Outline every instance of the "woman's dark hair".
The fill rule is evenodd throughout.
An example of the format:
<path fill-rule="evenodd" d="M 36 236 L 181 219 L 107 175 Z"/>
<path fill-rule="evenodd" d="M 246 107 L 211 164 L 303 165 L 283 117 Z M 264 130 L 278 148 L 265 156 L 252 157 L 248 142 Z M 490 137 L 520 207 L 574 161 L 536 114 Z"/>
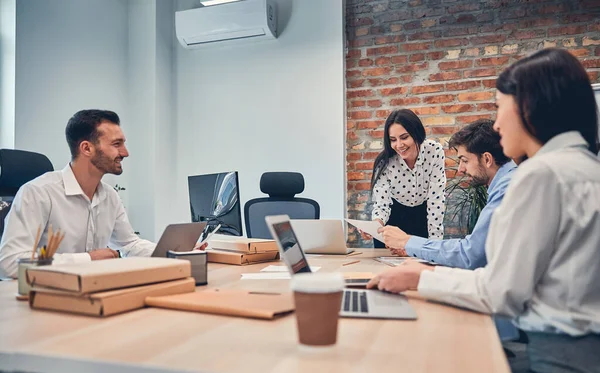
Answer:
<path fill-rule="evenodd" d="M 480 119 L 469 124 L 458 131 L 450 138 L 449 147 L 456 149 L 460 146 L 464 146 L 468 152 L 476 155 L 480 158 L 483 154 L 487 152 L 491 154 L 497 166 L 502 166 L 511 160 L 504 154 L 500 142 L 500 135 L 493 129 L 494 121 L 487 119 Z"/>
<path fill-rule="evenodd" d="M 418 149 L 425 139 L 425 129 L 421 121 L 415 113 L 407 109 L 400 109 L 392 112 L 388 117 L 385 122 L 383 139 L 384 149 L 375 159 L 371 183 L 371 188 L 372 190 L 379 177 L 387 165 L 390 158 L 397 154 L 391 146 L 389 135 L 389 129 L 392 124 L 398 124 L 402 125 L 415 142 Z"/>
<path fill-rule="evenodd" d="M 501 73 L 496 83 L 496 87 L 501 93 L 513 96 L 518 106 L 519 114 L 526 129 L 529 133 L 544 144 L 555 136 L 568 131 L 578 131 L 588 143 L 590 151 L 598 153 L 598 118 L 596 102 L 589 78 L 583 66 L 575 57 L 565 50 L 556 48 L 549 48 L 537 52 L 514 63 Z"/>
<path fill-rule="evenodd" d="M 109 122 L 120 126 L 120 118 L 114 111 L 91 109 L 89 110 L 82 110 L 74 114 L 68 121 L 65 131 L 66 139 L 73 159 L 75 159 L 79 152 L 79 146 L 82 141 L 89 141 L 96 145 L 101 134 L 100 134 L 97 128 L 102 122 Z"/>

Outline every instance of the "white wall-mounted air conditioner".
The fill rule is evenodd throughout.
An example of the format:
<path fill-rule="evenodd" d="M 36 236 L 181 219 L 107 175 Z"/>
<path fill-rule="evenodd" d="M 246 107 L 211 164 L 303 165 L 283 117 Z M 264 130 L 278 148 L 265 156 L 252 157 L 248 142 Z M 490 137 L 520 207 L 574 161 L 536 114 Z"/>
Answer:
<path fill-rule="evenodd" d="M 247 38 L 252 39 L 273 39 L 277 37 L 277 20 L 276 3 L 272 0 L 241 0 L 234 2 L 209 6 L 177 12 L 175 20 L 177 38 L 184 48 L 196 48 L 220 42 Z"/>

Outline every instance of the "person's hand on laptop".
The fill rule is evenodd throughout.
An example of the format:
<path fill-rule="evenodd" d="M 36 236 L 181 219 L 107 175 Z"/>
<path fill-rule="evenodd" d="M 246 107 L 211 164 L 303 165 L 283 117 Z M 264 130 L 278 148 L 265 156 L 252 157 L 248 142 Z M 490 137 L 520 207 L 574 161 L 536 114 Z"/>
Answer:
<path fill-rule="evenodd" d="M 432 271 L 434 267 L 423 264 L 413 260 L 407 260 L 406 262 L 392 269 L 386 271 L 372 278 L 367 285 L 368 289 L 376 288 L 380 290 L 395 293 L 399 293 L 408 290 L 416 290 L 419 282 L 421 273 L 426 270 Z"/>
<path fill-rule="evenodd" d="M 406 252 L 404 250 L 407 243 L 411 236 L 407 234 L 399 228 L 394 226 L 384 226 L 378 229 L 378 233 L 381 233 L 384 239 L 384 242 L 387 248 L 391 250 L 402 250 L 405 254 L 400 256 L 406 256 Z"/>
<path fill-rule="evenodd" d="M 201 251 L 205 250 L 208 246 L 208 242 L 206 242 L 202 243 L 196 244 L 198 245 L 194 247 L 194 250 L 203 250 Z"/>
<path fill-rule="evenodd" d="M 408 255 L 405 249 L 394 249 L 386 245 L 386 249 L 387 247 L 390 251 L 392 255 L 396 255 L 400 257 L 407 257 Z"/>
<path fill-rule="evenodd" d="M 117 251 L 109 248 L 103 248 L 101 249 L 96 249 L 88 252 L 91 258 L 91 260 L 101 260 L 108 259 L 119 258 L 119 255 Z"/>

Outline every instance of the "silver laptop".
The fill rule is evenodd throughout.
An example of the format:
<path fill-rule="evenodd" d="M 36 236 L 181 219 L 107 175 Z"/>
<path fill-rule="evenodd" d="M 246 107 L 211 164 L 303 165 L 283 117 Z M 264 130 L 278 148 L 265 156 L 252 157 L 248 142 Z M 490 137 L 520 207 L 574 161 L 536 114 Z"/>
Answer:
<path fill-rule="evenodd" d="M 158 242 L 154 251 L 151 257 L 167 257 L 167 251 L 191 251 L 194 247 L 206 226 L 206 222 L 197 222 L 195 223 L 171 224 L 166 227 Z"/>
<path fill-rule="evenodd" d="M 301 246 L 305 253 L 316 254 L 337 254 L 346 255 L 355 250 L 346 247 L 346 240 L 343 226 L 344 222 L 337 220 L 330 220 L 294 219 L 290 221 Z"/>
<path fill-rule="evenodd" d="M 340 311 L 340 316 L 346 317 L 396 319 L 417 319 L 416 314 L 404 295 L 387 293 L 376 290 L 345 289 Z M 297 273 L 312 272 L 287 214 L 278 216 L 269 216 L 265 218 L 269 229 L 279 248 L 282 259 L 286 264 L 292 276 Z"/>

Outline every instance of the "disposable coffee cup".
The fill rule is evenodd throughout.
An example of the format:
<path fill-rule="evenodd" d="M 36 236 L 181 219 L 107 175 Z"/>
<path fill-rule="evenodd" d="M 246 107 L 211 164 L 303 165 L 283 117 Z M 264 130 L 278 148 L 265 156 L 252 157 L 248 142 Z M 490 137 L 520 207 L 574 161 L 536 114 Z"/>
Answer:
<path fill-rule="evenodd" d="M 300 273 L 293 276 L 291 282 L 291 288 L 294 294 L 298 336 L 300 344 L 311 346 L 329 346 L 335 344 L 337 340 L 338 321 L 344 286 L 344 280 L 341 273 Z"/>

